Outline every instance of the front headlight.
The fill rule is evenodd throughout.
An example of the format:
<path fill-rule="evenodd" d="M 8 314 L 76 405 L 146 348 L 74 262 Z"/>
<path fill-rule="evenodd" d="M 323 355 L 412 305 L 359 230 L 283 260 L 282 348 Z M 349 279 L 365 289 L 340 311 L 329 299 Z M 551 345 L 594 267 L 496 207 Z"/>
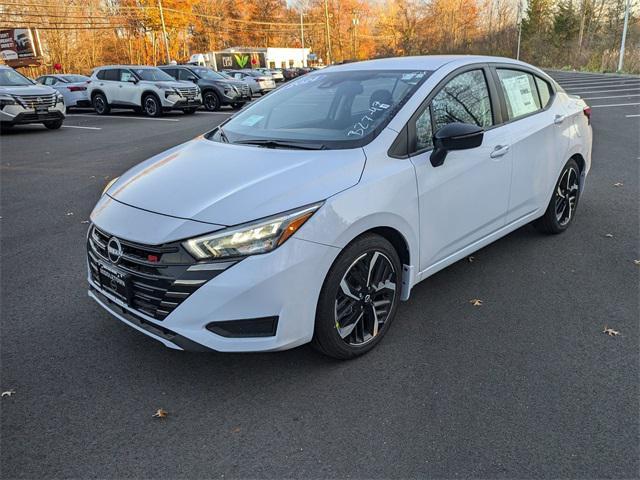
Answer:
<path fill-rule="evenodd" d="M 56 95 L 56 103 L 64 103 L 64 98 L 62 94 L 58 93 Z"/>
<path fill-rule="evenodd" d="M 104 195 L 113 184 L 117 181 L 119 177 L 115 177 L 107 183 L 103 190 L 101 195 Z"/>
<path fill-rule="evenodd" d="M 3 95 L 0 95 L 0 108 L 1 108 L 7 105 L 14 105 L 17 103 L 15 99 L 15 98 L 10 95 L 5 94 L 1 94 Z"/>
<path fill-rule="evenodd" d="M 229 257 L 240 257 L 269 252 L 281 245 L 297 231 L 318 209 L 322 203 L 315 204 L 240 226 L 222 230 L 214 233 L 185 241 L 183 245 L 197 260 L 212 259 L 217 259 Z"/>

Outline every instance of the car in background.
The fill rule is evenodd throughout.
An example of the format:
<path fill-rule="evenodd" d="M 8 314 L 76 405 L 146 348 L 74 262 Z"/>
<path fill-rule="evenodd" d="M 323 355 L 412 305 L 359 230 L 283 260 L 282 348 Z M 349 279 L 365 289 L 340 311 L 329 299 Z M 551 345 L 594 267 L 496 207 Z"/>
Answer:
<path fill-rule="evenodd" d="M 298 72 L 296 68 L 286 68 L 282 70 L 282 71 L 285 81 L 291 80 L 297 77 L 298 76 Z"/>
<path fill-rule="evenodd" d="M 128 65 L 112 65 L 99 67 L 94 69 L 87 93 L 98 116 L 108 114 L 112 108 L 130 108 L 151 117 L 157 117 L 170 110 L 180 110 L 187 114 L 193 114 L 203 104 L 199 86 L 177 81 L 169 75 L 156 67 Z"/>
<path fill-rule="evenodd" d="M 274 79 L 275 82 L 282 82 L 284 81 L 284 77 L 281 71 L 279 71 L 276 69 L 261 68 L 257 68 L 252 70 L 257 71 L 258 71 L 265 74 L 265 75 L 270 76 Z"/>
<path fill-rule="evenodd" d="M 271 91 L 276 87 L 275 82 L 272 76 L 253 70 L 230 70 L 226 72 L 234 78 L 234 79 L 246 82 L 250 87 L 252 94 L 261 94 L 263 95 Z"/>
<path fill-rule="evenodd" d="M 47 129 L 59 129 L 64 122 L 66 110 L 63 95 L 49 86 L 39 85 L 7 66 L 0 65 L 0 124 L 4 130 L 18 124 L 42 123 Z"/>
<path fill-rule="evenodd" d="M 37 83 L 51 87 L 59 92 L 63 95 L 67 109 L 74 107 L 91 107 L 91 102 L 88 95 L 88 84 L 91 80 L 88 76 L 76 74 L 51 74 L 41 76 L 36 79 Z"/>
<path fill-rule="evenodd" d="M 384 59 L 347 64 L 308 74 L 247 107 L 209 132 L 160 154 L 134 167 L 107 186 L 92 213 L 87 245 L 89 295 L 119 320 L 174 349 L 236 352 L 285 350 L 309 342 L 325 354 L 342 359 L 353 358 L 374 348 L 391 328 L 399 303 L 408 299 L 416 284 L 530 222 L 542 233 L 558 234 L 572 227 L 591 164 L 592 141 L 591 110 L 583 100 L 564 92 L 546 72 L 514 59 L 480 56 L 426 56 Z M 578 235 L 553 242 L 555 249 L 573 252 Z M 428 330 L 428 319 L 419 327 Z"/>
<path fill-rule="evenodd" d="M 237 80 L 228 78 L 222 75 L 211 68 L 191 65 L 168 65 L 159 67 L 162 71 L 168 74 L 176 80 L 194 83 L 200 88 L 202 96 L 202 102 L 205 108 L 209 111 L 218 111 L 222 105 L 229 105 L 236 109 L 241 108 L 246 102 L 251 101 L 251 89 L 247 83 Z"/>

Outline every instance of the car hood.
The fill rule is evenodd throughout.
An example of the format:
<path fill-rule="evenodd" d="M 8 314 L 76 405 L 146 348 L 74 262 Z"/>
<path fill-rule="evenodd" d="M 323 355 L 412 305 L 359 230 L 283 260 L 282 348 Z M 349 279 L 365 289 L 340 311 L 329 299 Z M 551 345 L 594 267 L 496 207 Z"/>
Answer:
<path fill-rule="evenodd" d="M 56 93 L 55 90 L 48 86 L 38 85 L 34 85 L 32 86 L 0 86 L 0 94 L 23 95 L 50 95 Z"/>
<path fill-rule="evenodd" d="M 152 84 L 166 87 L 175 88 L 183 88 L 187 85 L 195 86 L 196 85 L 191 82 L 168 81 L 150 81 L 144 80 L 139 83 L 148 84 Z"/>
<path fill-rule="evenodd" d="M 323 200 L 358 183 L 365 163 L 365 156 L 362 149 L 316 151 L 277 149 L 219 143 L 200 137 L 160 154 L 134 167 L 120 177 L 107 191 L 107 195 L 122 203 L 152 212 L 180 218 L 227 226 L 243 223 Z"/>

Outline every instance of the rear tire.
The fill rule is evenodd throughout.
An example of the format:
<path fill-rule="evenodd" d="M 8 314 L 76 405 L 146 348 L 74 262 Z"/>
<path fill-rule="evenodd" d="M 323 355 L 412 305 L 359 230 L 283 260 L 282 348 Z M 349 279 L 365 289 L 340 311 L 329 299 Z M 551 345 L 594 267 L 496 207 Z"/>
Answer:
<path fill-rule="evenodd" d="M 62 124 L 63 126 L 63 121 L 64 120 L 60 119 L 59 120 L 43 122 L 44 126 L 48 129 L 54 130 L 57 129 L 61 128 Z"/>
<path fill-rule="evenodd" d="M 152 94 L 147 94 L 142 100 L 143 107 L 145 115 L 152 117 L 160 117 L 163 113 L 163 109 L 161 104 L 159 100 L 156 96 Z"/>
<path fill-rule="evenodd" d="M 355 240 L 342 251 L 328 272 L 319 296 L 315 322 L 315 328 L 312 346 L 323 354 L 339 359 L 349 359 L 366 353 L 377 345 L 388 330 L 396 314 L 400 291 L 402 268 L 398 254 L 390 242 L 377 234 L 365 234 Z"/>
<path fill-rule="evenodd" d="M 110 107 L 108 103 L 105 95 L 101 93 L 96 93 L 93 97 L 92 101 L 94 110 L 95 110 L 96 114 L 101 115 L 107 115 L 110 111 Z"/>
<path fill-rule="evenodd" d="M 575 212 L 577 208 L 580 194 L 580 169 L 577 163 L 574 159 L 570 159 L 565 165 L 557 181 L 550 201 L 544 215 L 533 222 L 534 227 L 540 232 L 548 234 L 556 234 L 564 232 L 571 224 L 575 216 Z"/>

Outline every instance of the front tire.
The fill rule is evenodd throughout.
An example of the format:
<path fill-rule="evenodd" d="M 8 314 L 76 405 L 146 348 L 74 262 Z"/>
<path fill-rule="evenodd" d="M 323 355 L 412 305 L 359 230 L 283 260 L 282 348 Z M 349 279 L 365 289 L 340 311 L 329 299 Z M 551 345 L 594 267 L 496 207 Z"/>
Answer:
<path fill-rule="evenodd" d="M 97 115 L 107 115 L 110 111 L 110 107 L 108 103 L 105 95 L 101 93 L 96 93 L 93 98 L 93 107 Z"/>
<path fill-rule="evenodd" d="M 53 130 L 58 129 L 63 125 L 63 121 L 64 120 L 60 119 L 58 120 L 43 122 L 44 126 L 48 129 L 49 129 Z"/>
<path fill-rule="evenodd" d="M 340 254 L 328 272 L 319 297 L 312 345 L 323 354 L 339 359 L 349 359 L 366 353 L 379 343 L 388 330 L 396 314 L 399 298 L 401 279 L 401 263 L 398 255 L 391 243 L 381 236 L 373 234 L 365 234 L 348 245 Z"/>
<path fill-rule="evenodd" d="M 217 111 L 220 109 L 221 103 L 216 93 L 212 91 L 209 91 L 204 94 L 203 101 L 204 106 L 207 111 Z"/>
<path fill-rule="evenodd" d="M 158 98 L 155 95 L 149 94 L 142 99 L 144 114 L 150 117 L 158 117 L 162 116 L 163 112 L 162 106 Z"/>
<path fill-rule="evenodd" d="M 555 186 L 553 194 L 544 215 L 540 218 L 533 222 L 534 227 L 541 232 L 548 234 L 556 234 L 564 232 L 570 225 L 574 218 L 578 203 L 580 192 L 580 169 L 577 163 L 574 159 L 570 159 L 564 167 Z"/>

